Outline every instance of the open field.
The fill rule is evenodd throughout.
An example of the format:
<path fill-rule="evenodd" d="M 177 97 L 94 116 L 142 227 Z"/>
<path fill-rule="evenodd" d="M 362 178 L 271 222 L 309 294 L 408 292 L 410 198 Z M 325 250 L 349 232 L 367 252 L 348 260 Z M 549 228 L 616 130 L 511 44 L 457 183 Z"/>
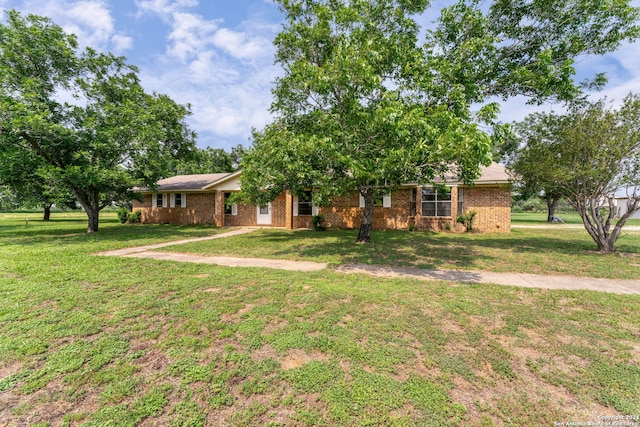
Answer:
<path fill-rule="evenodd" d="M 522 225 L 533 224 L 537 225 L 548 224 L 546 221 L 547 217 L 547 212 L 532 212 L 512 213 L 512 219 L 511 223 L 514 225 Z M 578 213 L 560 213 L 556 215 L 562 218 L 566 224 L 571 224 L 582 225 L 582 220 Z M 626 225 L 640 226 L 640 219 L 632 219 L 627 221 Z"/>
<path fill-rule="evenodd" d="M 328 271 L 298 273 L 253 268 L 241 269 L 136 259 L 94 257 L 90 253 L 220 232 L 213 228 L 157 226 L 121 226 L 108 214 L 98 234 L 86 235 L 83 217 L 55 215 L 49 225 L 32 219 L 26 228 L 23 216 L 0 214 L 0 426 L 47 425 L 193 425 L 416 425 L 523 426 L 595 421 L 604 416 L 640 416 L 640 297 L 576 291 L 546 291 L 495 286 L 383 279 Z M 482 257 L 489 266 L 510 246 L 529 256 L 547 250 L 555 257 L 566 256 L 566 263 L 586 263 L 582 256 L 592 245 L 576 233 L 544 244 L 555 235 L 524 229 L 507 236 L 481 239 L 481 235 L 409 233 L 373 233 L 374 245 L 350 247 L 350 232 L 326 233 L 297 232 L 318 245 L 304 247 L 302 255 L 293 253 L 283 237 L 261 231 L 246 242 L 222 239 L 231 247 L 266 245 L 265 251 L 281 257 L 325 258 L 334 263 L 361 256 L 372 262 L 398 262 L 403 256 L 401 245 L 438 248 L 435 252 L 409 251 L 405 257 L 417 265 L 437 263 L 435 253 L 463 245 L 464 238 L 470 238 L 468 258 L 460 258 L 458 249 L 449 250 L 448 261 L 468 265 Z M 639 233 L 628 234 L 619 247 L 632 255 L 600 257 L 629 263 L 639 252 Z"/>

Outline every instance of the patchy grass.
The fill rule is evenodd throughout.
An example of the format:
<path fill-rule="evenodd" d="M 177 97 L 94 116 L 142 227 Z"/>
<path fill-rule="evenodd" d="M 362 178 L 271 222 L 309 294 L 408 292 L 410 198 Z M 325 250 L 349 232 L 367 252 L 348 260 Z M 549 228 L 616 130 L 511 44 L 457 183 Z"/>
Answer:
<path fill-rule="evenodd" d="M 640 415 L 640 297 L 581 291 L 553 291 L 344 275 L 331 271 L 304 273 L 93 256 L 93 252 L 217 232 L 209 228 L 122 226 L 106 220 L 99 234 L 84 235 L 84 220 L 66 219 L 24 227 L 15 217 L 1 215 L 0 220 L 0 420 L 8 425 L 229 425 L 314 426 L 342 425 L 447 426 L 552 425 L 556 422 L 597 421 L 599 416 Z M 394 243 L 393 232 L 372 246 Z M 347 239 L 353 235 L 327 233 L 324 238 Z M 251 236 L 260 243 L 266 235 Z"/>
<path fill-rule="evenodd" d="M 640 279 L 640 232 L 627 232 L 618 241 L 619 254 L 602 255 L 594 251 L 595 245 L 584 229 L 514 229 L 509 233 L 440 233 L 397 231 L 374 231 L 372 237 L 373 245 L 364 245 L 355 243 L 357 231 L 344 230 L 320 232 L 301 230 L 290 231 L 265 229 L 250 234 L 232 237 L 227 239 L 207 241 L 160 249 L 164 251 L 190 252 L 199 254 L 323 261 L 335 265 L 347 263 L 388 264 L 430 269 L 477 270 L 555 275 L 563 275 L 631 279 Z"/>

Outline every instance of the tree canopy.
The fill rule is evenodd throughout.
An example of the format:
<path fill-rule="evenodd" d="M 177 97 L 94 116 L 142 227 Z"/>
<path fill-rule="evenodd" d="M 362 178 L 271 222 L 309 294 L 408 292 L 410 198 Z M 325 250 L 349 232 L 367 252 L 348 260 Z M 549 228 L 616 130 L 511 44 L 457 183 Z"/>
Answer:
<path fill-rule="evenodd" d="M 423 37 L 416 19 L 428 9 L 429 1 L 383 0 L 278 0 L 286 21 L 275 42 L 277 48 L 276 61 L 284 67 L 284 75 L 276 81 L 271 109 L 275 116 L 273 122 L 254 134 L 254 146 L 244 158 L 242 182 L 244 197 L 266 203 L 285 189 L 297 193 L 313 188 L 314 204 L 326 204 L 333 198 L 357 190 L 366 201 L 358 241 L 369 242 L 375 200 L 408 180 L 428 184 L 436 177 L 452 172 L 468 183 L 478 176 L 479 166 L 490 162 L 492 141 L 484 129 L 497 126 L 498 103 L 488 101 L 490 97 L 529 96 L 532 102 L 573 99 L 581 90 L 573 81 L 575 57 L 587 54 L 600 54 L 615 49 L 622 40 L 636 37 L 638 12 L 627 0 L 588 2 L 565 0 L 543 1 L 494 1 L 487 10 L 482 1 L 462 1 L 442 10 L 436 28 Z"/>
<path fill-rule="evenodd" d="M 195 149 L 191 156 L 177 160 L 174 168 L 176 175 L 199 174 L 233 172 L 239 169 L 245 150 L 242 145 L 237 145 L 228 152 L 220 148 L 214 148 L 208 147 L 204 149 Z"/>
<path fill-rule="evenodd" d="M 586 229 L 602 252 L 612 252 L 623 227 L 631 215 L 640 210 L 640 95 L 627 96 L 619 109 L 612 109 L 604 99 L 593 103 L 584 102 L 574 105 L 567 114 L 560 115 L 552 113 L 531 115 L 518 126 L 522 143 L 515 164 L 523 180 L 532 182 L 540 188 L 553 190 L 557 195 L 565 197 L 581 216 Z M 616 220 L 615 195 L 628 195 L 627 211 Z M 537 169 L 533 166 L 537 158 L 541 161 Z"/>
<path fill-rule="evenodd" d="M 67 189 L 48 179 L 38 172 L 47 166 L 42 159 L 28 151 L 13 147 L 5 147 L 0 153 L 0 184 L 9 187 L 15 196 L 14 201 L 22 208 L 40 208 L 44 209 L 43 220 L 47 222 L 50 218 L 51 209 L 54 204 L 61 208 L 77 208 L 75 198 Z"/>
<path fill-rule="evenodd" d="M 6 23 L 0 26 L 0 149 L 17 150 L 40 159 L 43 164 L 35 173 L 52 183 L 71 192 L 86 211 L 88 218 L 88 232 L 98 231 L 99 211 L 117 200 L 130 199 L 132 187 L 143 185 L 152 187 L 169 170 L 175 159 L 189 153 L 195 146 L 193 133 L 188 130 L 184 120 L 190 112 L 189 107 L 177 104 L 166 95 L 145 93 L 138 80 L 136 68 L 126 63 L 124 58 L 97 52 L 90 48 L 80 52 L 75 36 L 67 34 L 48 18 L 32 15 L 23 16 L 15 11 L 8 11 Z"/>

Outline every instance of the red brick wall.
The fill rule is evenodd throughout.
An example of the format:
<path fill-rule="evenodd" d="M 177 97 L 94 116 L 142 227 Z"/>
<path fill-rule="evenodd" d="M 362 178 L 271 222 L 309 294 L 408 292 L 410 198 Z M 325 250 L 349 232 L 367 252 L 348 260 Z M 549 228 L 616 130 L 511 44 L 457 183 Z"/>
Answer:
<path fill-rule="evenodd" d="M 276 227 L 286 227 L 286 193 L 281 193 L 272 203 L 272 225 Z"/>
<path fill-rule="evenodd" d="M 359 207 L 360 197 L 358 192 L 354 192 L 347 197 L 342 197 L 334 199 L 332 205 L 328 207 L 319 207 L 319 214 L 324 215 L 326 226 L 334 228 L 359 228 L 361 219 L 363 214 L 363 209 Z M 405 189 L 391 193 L 391 208 L 378 207 L 374 207 L 373 229 L 407 229 L 409 225 L 410 197 L 411 190 Z"/>
<path fill-rule="evenodd" d="M 224 226 L 253 226 L 257 225 L 257 205 L 251 204 L 244 205 L 242 204 L 238 204 L 237 211 L 237 215 L 232 215 L 228 214 L 224 215 Z M 286 195 L 282 192 L 271 204 L 272 221 L 271 226 L 282 227 L 286 227 Z"/>
<path fill-rule="evenodd" d="M 152 208 L 152 194 L 144 195 L 144 202 L 133 200 L 133 210 L 142 212 L 141 220 L 143 223 L 170 224 L 215 224 L 215 214 L 214 210 L 215 202 L 215 193 L 186 193 L 186 207 L 164 208 L 162 207 Z M 166 197 L 170 197 L 169 193 L 165 193 Z"/>
<path fill-rule="evenodd" d="M 238 205 L 238 215 L 223 215 L 223 192 L 218 192 L 217 217 L 214 210 L 216 193 L 206 193 L 186 193 L 186 208 L 152 208 L 152 194 L 145 195 L 144 202 L 133 201 L 134 211 L 141 211 L 143 223 L 200 224 L 215 224 L 219 226 L 257 226 L 257 205 Z M 452 217 L 433 218 L 421 216 L 420 191 L 417 195 L 416 218 L 409 217 L 411 189 L 402 189 L 392 193 L 390 208 L 374 207 L 373 229 L 407 229 L 414 220 L 416 228 L 437 231 L 445 230 L 447 226 L 455 231 L 464 231 L 463 226 L 454 222 L 457 217 L 457 188 L 452 188 Z M 511 210 L 510 187 L 464 187 L 463 212 L 476 211 L 477 215 L 474 222 L 474 229 L 481 231 L 489 231 L 506 232 L 510 231 Z M 355 192 L 347 197 L 336 198 L 330 207 L 319 207 L 319 213 L 325 216 L 325 225 L 334 228 L 358 228 L 364 211 L 359 206 L 359 194 Z M 291 206 L 286 206 L 293 201 L 283 193 L 272 202 L 272 226 L 286 227 L 287 211 L 292 212 Z M 293 228 L 311 228 L 311 216 L 293 216 L 292 221 Z"/>
<path fill-rule="evenodd" d="M 487 232 L 510 232 L 511 208 L 511 194 L 509 185 L 502 187 L 472 187 L 464 188 L 463 210 L 466 212 L 473 211 L 477 212 L 473 225 L 475 230 Z"/>

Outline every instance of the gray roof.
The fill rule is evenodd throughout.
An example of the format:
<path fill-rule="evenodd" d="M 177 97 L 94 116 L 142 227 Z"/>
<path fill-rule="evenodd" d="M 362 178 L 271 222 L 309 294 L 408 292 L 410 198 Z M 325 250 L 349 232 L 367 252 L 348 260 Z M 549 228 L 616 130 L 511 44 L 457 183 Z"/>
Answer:
<path fill-rule="evenodd" d="M 180 175 L 164 179 L 158 181 L 157 192 L 167 191 L 200 190 L 212 183 L 232 174 L 230 173 L 218 173 L 216 174 L 204 174 L 184 175 Z M 148 191 L 148 189 L 137 189 L 140 191 Z"/>
<path fill-rule="evenodd" d="M 505 182 L 505 183 L 510 181 L 510 177 L 505 167 L 497 163 L 493 163 L 488 166 L 481 166 L 480 171 L 480 177 L 474 181 L 477 184 L 488 183 Z"/>
<path fill-rule="evenodd" d="M 193 191 L 202 190 L 214 183 L 239 172 L 231 173 L 204 174 L 184 175 L 180 175 L 158 181 L 157 192 L 169 191 Z M 496 163 L 492 163 L 489 167 L 481 166 L 480 173 L 480 177 L 474 181 L 477 184 L 505 184 L 509 182 L 510 178 L 505 167 Z M 447 176 L 445 182 L 451 183 L 460 181 L 454 176 Z M 137 191 L 149 191 L 148 189 L 142 188 L 136 188 Z M 438 179 L 435 180 L 442 182 Z"/>

